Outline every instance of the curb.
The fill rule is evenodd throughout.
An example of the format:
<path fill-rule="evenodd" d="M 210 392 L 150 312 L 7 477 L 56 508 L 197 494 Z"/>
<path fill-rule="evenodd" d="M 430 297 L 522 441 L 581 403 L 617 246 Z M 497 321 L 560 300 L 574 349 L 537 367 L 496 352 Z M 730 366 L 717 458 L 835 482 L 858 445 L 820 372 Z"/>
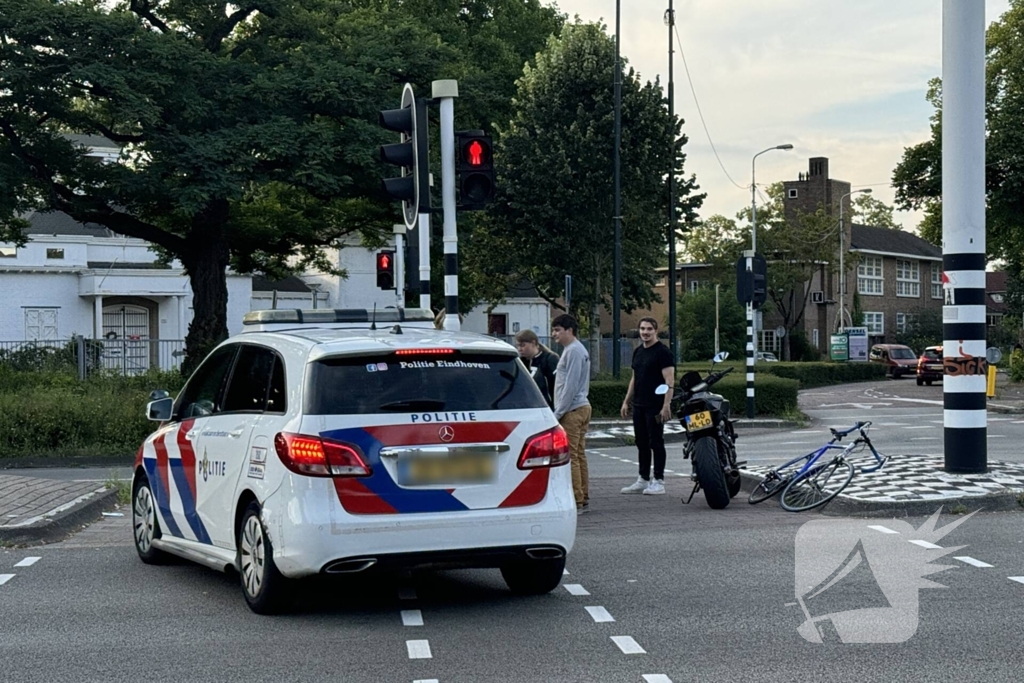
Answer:
<path fill-rule="evenodd" d="M 135 455 L 127 455 L 125 456 L 18 456 L 6 458 L 0 458 L 0 472 L 7 469 L 62 468 L 126 467 L 133 466 Z"/>
<path fill-rule="evenodd" d="M 872 518 L 886 518 L 920 516 L 927 516 L 934 513 L 938 506 L 945 507 L 951 504 L 958 504 L 967 508 L 964 514 L 979 511 L 997 512 L 1020 511 L 1024 509 L 1018 501 L 1020 493 L 1010 490 L 979 496 L 959 496 L 933 500 L 919 500 L 880 502 L 864 501 L 842 496 L 838 496 L 823 507 L 807 512 L 827 515 Z M 761 477 L 741 470 L 741 492 L 750 493 L 761 480 Z M 777 495 L 771 499 L 764 501 L 759 505 L 779 504 Z"/>
<path fill-rule="evenodd" d="M 43 515 L 44 519 L 36 523 L 22 527 L 0 527 L 0 544 L 6 545 L 27 546 L 36 545 L 61 540 L 77 527 L 91 522 L 101 517 L 103 511 L 112 510 L 116 505 L 118 489 L 112 488 L 87 494 L 87 498 L 74 501 L 65 509 L 61 506 Z"/>

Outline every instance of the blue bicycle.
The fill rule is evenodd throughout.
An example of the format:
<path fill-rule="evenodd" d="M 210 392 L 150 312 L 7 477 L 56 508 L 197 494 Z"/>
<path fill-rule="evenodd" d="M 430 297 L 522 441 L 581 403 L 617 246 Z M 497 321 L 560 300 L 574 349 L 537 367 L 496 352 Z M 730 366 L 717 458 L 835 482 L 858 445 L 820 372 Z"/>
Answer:
<path fill-rule="evenodd" d="M 861 473 L 878 472 L 890 458 L 880 455 L 871 442 L 865 431 L 872 422 L 858 422 L 852 427 L 845 430 L 830 428 L 833 438 L 819 449 L 791 461 L 770 471 L 748 496 L 749 504 L 756 504 L 768 499 L 781 492 L 780 503 L 785 510 L 795 512 L 810 510 L 824 505 L 837 496 L 853 479 L 855 468 L 848 458 L 866 447 L 870 450 L 877 464 L 871 467 L 860 466 Z M 846 436 L 858 430 L 861 436 L 845 446 L 835 445 Z M 826 462 L 822 462 L 823 457 L 829 450 L 840 451 Z"/>

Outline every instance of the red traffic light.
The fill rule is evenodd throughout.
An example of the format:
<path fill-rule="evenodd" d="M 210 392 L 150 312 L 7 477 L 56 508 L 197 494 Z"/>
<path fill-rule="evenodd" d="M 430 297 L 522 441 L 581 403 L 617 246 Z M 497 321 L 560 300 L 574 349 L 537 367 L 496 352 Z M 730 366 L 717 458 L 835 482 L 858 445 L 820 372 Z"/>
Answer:
<path fill-rule="evenodd" d="M 470 166 L 480 166 L 483 162 L 484 147 L 479 140 L 474 140 L 469 145 L 467 150 L 468 154 L 468 161 Z"/>
<path fill-rule="evenodd" d="M 478 168 L 487 165 L 490 161 L 491 152 L 489 140 L 484 138 L 472 138 L 463 145 L 463 158 L 464 166 L 470 168 Z"/>
<path fill-rule="evenodd" d="M 390 266 L 391 261 L 389 253 L 379 253 L 378 256 L 378 267 L 381 269 L 388 270 Z"/>

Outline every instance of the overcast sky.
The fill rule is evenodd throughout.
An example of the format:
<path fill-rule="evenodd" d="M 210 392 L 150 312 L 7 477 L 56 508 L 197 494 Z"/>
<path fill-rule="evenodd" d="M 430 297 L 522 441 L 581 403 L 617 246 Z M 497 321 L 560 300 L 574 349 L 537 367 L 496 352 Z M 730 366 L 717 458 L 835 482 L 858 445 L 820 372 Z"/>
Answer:
<path fill-rule="evenodd" d="M 751 156 L 768 147 L 791 142 L 795 150 L 769 152 L 757 158 L 757 186 L 796 178 L 812 156 L 829 157 L 831 177 L 850 182 L 854 187 L 872 185 L 874 197 L 893 204 L 892 173 L 905 148 L 928 138 L 931 107 L 925 100 L 928 79 L 941 75 L 941 0 L 675 0 L 676 21 L 688 70 L 710 135 L 726 172 L 719 165 L 701 123 L 677 44 L 675 59 L 675 108 L 685 121 L 687 166 L 708 196 L 700 213 L 704 219 L 718 212 L 731 217 L 750 202 Z M 667 88 L 668 30 L 663 19 L 669 0 L 622 0 L 622 54 L 647 82 L 659 76 Z M 615 0 L 556 0 L 561 11 L 586 21 L 603 20 L 612 35 L 615 30 Z M 1008 7 L 1008 0 L 985 0 L 987 24 L 997 19 Z M 916 230 L 921 214 L 896 212 L 905 229 Z"/>

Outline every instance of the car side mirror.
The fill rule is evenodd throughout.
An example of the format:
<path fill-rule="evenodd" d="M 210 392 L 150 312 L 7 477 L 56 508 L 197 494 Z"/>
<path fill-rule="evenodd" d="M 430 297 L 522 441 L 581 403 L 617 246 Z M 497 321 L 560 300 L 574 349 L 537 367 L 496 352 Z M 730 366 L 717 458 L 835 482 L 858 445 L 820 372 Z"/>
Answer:
<path fill-rule="evenodd" d="M 174 401 L 169 395 L 156 400 L 150 401 L 147 406 L 147 418 L 152 421 L 164 422 L 171 419 Z"/>
<path fill-rule="evenodd" d="M 669 390 L 669 386 L 666 384 L 660 384 L 655 390 L 656 395 L 662 396 L 667 394 Z"/>

